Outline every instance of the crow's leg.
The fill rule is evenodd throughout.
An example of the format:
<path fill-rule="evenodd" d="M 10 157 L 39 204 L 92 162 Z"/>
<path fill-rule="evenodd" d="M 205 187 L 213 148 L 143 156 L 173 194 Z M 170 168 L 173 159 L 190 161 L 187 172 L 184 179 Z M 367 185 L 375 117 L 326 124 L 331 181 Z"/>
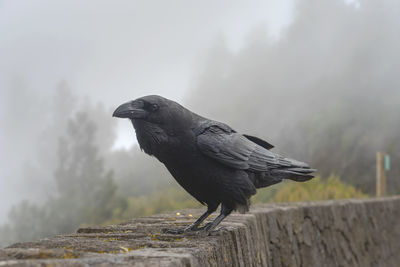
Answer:
<path fill-rule="evenodd" d="M 214 206 L 209 205 L 205 213 L 204 213 L 193 223 L 187 227 L 183 228 L 172 229 L 168 229 L 165 233 L 176 234 L 181 234 L 186 232 L 195 231 L 199 229 L 199 225 L 208 217 L 217 209 L 218 205 Z"/>
<path fill-rule="evenodd" d="M 200 234 L 208 234 L 218 226 L 224 218 L 225 219 L 233 210 L 233 208 L 229 208 L 223 204 L 221 206 L 221 211 L 220 213 L 215 220 L 207 224 L 204 227 L 197 229 L 203 233 Z"/>

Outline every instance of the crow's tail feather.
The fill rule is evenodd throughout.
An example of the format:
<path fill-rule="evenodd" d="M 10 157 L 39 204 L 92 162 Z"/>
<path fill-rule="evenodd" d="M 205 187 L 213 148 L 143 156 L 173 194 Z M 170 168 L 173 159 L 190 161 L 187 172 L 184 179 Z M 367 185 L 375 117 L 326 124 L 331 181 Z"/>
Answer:
<path fill-rule="evenodd" d="M 248 173 L 250 179 L 256 188 L 261 188 L 269 186 L 280 182 L 284 179 L 289 179 L 294 181 L 301 182 L 307 181 L 313 178 L 315 176 L 311 173 L 318 171 L 315 169 L 311 169 L 308 164 L 293 159 L 281 157 L 278 154 L 278 160 L 276 164 L 267 172 L 257 173 Z"/>
<path fill-rule="evenodd" d="M 278 177 L 281 179 L 288 179 L 299 182 L 303 182 L 309 180 L 314 177 L 311 173 L 315 172 L 316 170 L 315 169 L 307 168 L 300 168 L 295 167 L 291 168 L 284 168 L 276 169 L 271 171 L 272 176 Z"/>
<path fill-rule="evenodd" d="M 282 165 L 275 169 L 271 170 L 272 177 L 273 176 L 278 177 L 281 179 L 289 179 L 294 181 L 301 182 L 309 180 L 314 177 L 312 173 L 316 171 L 315 169 L 311 169 L 308 164 L 293 159 L 285 158 L 284 157 L 285 165 L 286 166 L 282 166 Z"/>

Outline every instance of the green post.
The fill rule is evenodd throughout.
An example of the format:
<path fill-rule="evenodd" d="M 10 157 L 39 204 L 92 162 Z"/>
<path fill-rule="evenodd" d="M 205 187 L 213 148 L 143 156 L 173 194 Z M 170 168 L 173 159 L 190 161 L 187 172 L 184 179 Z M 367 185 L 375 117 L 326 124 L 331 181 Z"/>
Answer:
<path fill-rule="evenodd" d="M 387 153 L 384 157 L 384 167 L 386 171 L 389 171 L 390 169 L 390 157 Z"/>

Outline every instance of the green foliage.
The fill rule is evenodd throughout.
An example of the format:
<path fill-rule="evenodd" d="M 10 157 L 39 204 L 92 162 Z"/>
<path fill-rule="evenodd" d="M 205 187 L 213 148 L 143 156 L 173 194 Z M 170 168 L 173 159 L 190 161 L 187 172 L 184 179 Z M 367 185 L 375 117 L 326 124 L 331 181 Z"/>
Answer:
<path fill-rule="evenodd" d="M 252 203 L 264 203 L 271 202 L 276 193 L 284 186 L 284 183 L 280 183 L 266 188 L 262 188 L 257 190 L 257 194 L 252 197 L 251 200 Z"/>
<path fill-rule="evenodd" d="M 338 176 L 332 175 L 326 179 L 322 179 L 319 177 L 313 178 L 312 180 L 302 183 L 297 183 L 289 181 L 281 183 L 279 187 L 272 193 L 266 189 L 259 190 L 259 193 L 253 198 L 254 202 L 284 202 L 307 201 L 324 200 L 354 198 L 364 198 L 368 196 L 353 186 L 347 184 L 340 180 Z"/>

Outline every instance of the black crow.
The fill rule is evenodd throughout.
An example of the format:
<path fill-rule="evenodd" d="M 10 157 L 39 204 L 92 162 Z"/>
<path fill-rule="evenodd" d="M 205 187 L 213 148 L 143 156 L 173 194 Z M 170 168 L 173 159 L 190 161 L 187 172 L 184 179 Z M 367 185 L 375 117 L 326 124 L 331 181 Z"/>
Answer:
<path fill-rule="evenodd" d="M 168 233 L 176 233 L 193 232 L 207 234 L 212 230 L 227 216 L 234 210 L 242 212 L 248 211 L 250 197 L 256 193 L 256 188 L 266 187 L 281 182 L 283 178 L 301 182 L 311 179 L 314 171 L 306 163 L 283 157 L 270 151 L 273 146 L 267 142 L 257 137 L 238 133 L 226 124 L 208 119 L 194 113 L 175 102 L 157 95 L 150 95 L 133 100 L 121 105 L 114 111 L 113 116 L 130 119 L 136 132 L 137 139 L 141 149 L 146 153 L 155 157 L 164 164 L 175 179 L 182 187 L 201 203 L 207 206 L 207 211 L 190 226 L 183 229 L 170 229 Z M 203 228 L 198 226 L 221 204 L 221 213 L 213 222 L 206 224 Z"/>

